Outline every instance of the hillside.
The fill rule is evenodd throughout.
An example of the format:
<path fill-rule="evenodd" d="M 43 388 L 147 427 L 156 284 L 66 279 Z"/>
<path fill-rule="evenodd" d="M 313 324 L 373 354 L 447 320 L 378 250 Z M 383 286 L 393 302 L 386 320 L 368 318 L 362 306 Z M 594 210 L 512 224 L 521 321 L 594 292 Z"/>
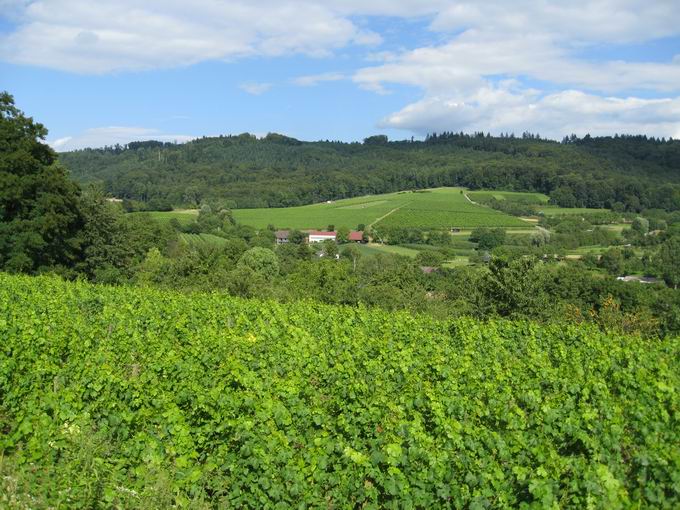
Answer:
<path fill-rule="evenodd" d="M 113 196 L 142 201 L 156 207 L 178 206 L 193 207 L 208 199 L 220 199 L 233 208 L 289 207 L 345 198 L 407 190 L 447 186 L 541 192 L 550 195 L 555 203 L 568 207 L 614 208 L 632 210 L 651 207 L 672 210 L 680 209 L 680 142 L 637 138 L 572 139 L 568 144 L 532 138 L 496 138 L 479 135 L 444 134 L 430 137 L 424 142 L 376 142 L 369 139 L 365 143 L 303 142 L 278 135 L 270 135 L 262 139 L 244 135 L 200 139 L 181 145 L 157 142 L 137 142 L 105 149 L 90 149 L 60 154 L 60 159 L 79 183 L 98 182 Z"/>
<path fill-rule="evenodd" d="M 283 305 L 210 294 L 184 295 L 169 291 L 63 282 L 55 278 L 0 275 L 0 336 L 5 339 L 0 354 L 0 503 L 5 507 L 55 508 L 280 507 L 518 507 L 525 504 L 545 508 L 677 508 L 680 503 L 677 474 L 680 470 L 680 340 L 652 340 L 603 333 L 593 328 L 505 321 L 480 323 L 468 320 L 442 321 L 363 308 L 333 307 L 304 302 Z"/>
<path fill-rule="evenodd" d="M 510 215 L 472 203 L 467 199 L 460 188 L 440 188 L 429 190 L 420 190 L 416 192 L 402 192 L 345 199 L 297 207 L 277 208 L 237 209 L 232 211 L 234 219 L 240 224 L 261 228 L 273 225 L 283 228 L 304 229 L 325 229 L 329 224 L 338 227 L 356 228 L 359 224 L 376 226 L 434 229 L 449 229 L 453 227 L 464 227 L 469 228 L 481 226 L 519 228 L 531 228 L 530 224 Z M 198 210 L 156 211 L 151 216 L 161 221 L 168 221 L 173 218 L 185 223 L 198 217 Z"/>

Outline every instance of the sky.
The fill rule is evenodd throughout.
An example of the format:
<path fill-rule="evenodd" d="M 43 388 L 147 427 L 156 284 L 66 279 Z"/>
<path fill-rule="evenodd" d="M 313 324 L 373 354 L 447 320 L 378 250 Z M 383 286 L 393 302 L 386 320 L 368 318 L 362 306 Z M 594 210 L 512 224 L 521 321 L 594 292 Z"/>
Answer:
<path fill-rule="evenodd" d="M 305 140 L 359 140 L 374 134 L 387 134 L 391 139 L 420 138 L 431 132 L 450 131 L 504 133 L 528 131 L 558 140 L 569 134 L 607 135 L 621 133 L 680 138 L 680 0 L 483 0 L 228 0 L 0 0 L 0 89 L 13 93 L 17 106 L 49 129 L 48 142 L 59 151 L 151 139 L 182 142 L 197 137 L 248 132 L 261 136 L 273 131 Z"/>

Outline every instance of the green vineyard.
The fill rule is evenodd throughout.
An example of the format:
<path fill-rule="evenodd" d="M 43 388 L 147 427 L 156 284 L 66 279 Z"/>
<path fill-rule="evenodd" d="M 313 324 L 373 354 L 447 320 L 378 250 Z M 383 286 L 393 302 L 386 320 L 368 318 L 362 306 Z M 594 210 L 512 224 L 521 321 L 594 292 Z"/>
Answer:
<path fill-rule="evenodd" d="M 472 228 L 482 226 L 491 227 L 524 228 L 530 225 L 520 219 L 480 205 L 472 203 L 464 196 L 462 188 L 437 188 L 415 192 L 409 191 L 353 198 L 295 207 L 277 208 L 237 209 L 233 211 L 234 217 L 239 223 L 263 229 L 270 224 L 280 228 L 293 228 L 297 229 L 324 228 L 330 225 L 354 228 L 359 224 L 407 227 L 414 227 L 426 229 L 448 229 L 452 227 Z M 150 212 L 152 217 L 162 222 L 168 222 L 174 218 L 185 225 L 198 216 L 198 210 L 178 210 L 180 211 Z M 521 194 L 532 196 L 536 194 Z"/>
<path fill-rule="evenodd" d="M 69 283 L 50 277 L 0 276 L 0 507 L 5 508 L 499 508 L 680 508 L 680 340 L 655 341 L 603 333 L 593 328 L 504 321 L 481 323 L 466 319 L 443 321 L 364 308 L 332 307 L 304 301 L 288 304 L 242 300 L 219 294 L 182 294 L 149 289 Z"/>

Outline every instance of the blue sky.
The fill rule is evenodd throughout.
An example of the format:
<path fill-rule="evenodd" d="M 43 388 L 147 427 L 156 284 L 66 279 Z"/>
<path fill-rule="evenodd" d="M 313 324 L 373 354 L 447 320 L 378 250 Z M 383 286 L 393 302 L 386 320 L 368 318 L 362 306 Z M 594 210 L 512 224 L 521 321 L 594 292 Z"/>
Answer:
<path fill-rule="evenodd" d="M 537 132 L 556 139 L 568 134 L 640 133 L 680 138 L 680 1 L 603 0 L 564 2 L 503 1 L 379 0 L 323 2 L 312 0 L 246 2 L 242 0 L 148 1 L 0 0 L 0 86 L 14 95 L 18 106 L 48 127 L 50 143 L 59 150 L 126 142 L 138 139 L 186 140 L 193 137 L 246 132 L 262 135 L 274 131 L 309 140 L 325 139 L 356 140 L 381 132 L 393 138 L 421 137 L 431 131 Z"/>

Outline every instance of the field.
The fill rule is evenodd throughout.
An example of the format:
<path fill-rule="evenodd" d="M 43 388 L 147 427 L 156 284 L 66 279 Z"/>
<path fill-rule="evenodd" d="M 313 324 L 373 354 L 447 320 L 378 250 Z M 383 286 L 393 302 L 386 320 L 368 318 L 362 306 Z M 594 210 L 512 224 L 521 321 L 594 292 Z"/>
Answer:
<path fill-rule="evenodd" d="M 539 508 L 679 508 L 680 455 L 680 340 L 669 338 L 662 342 L 601 332 L 595 327 L 461 319 L 445 321 L 363 308 L 333 307 L 307 302 L 284 304 L 243 300 L 219 294 L 184 294 L 149 289 L 69 283 L 50 277 L 0 276 L 0 502 L 2 508 Z"/>
<path fill-rule="evenodd" d="M 525 192 L 514 192 L 490 190 L 485 190 L 483 191 L 472 191 L 467 193 L 471 200 L 476 201 L 486 199 L 492 197 L 498 200 L 509 200 L 529 204 L 534 204 L 538 205 L 543 204 L 547 204 L 549 197 L 541 193 Z"/>
<path fill-rule="evenodd" d="M 414 192 L 402 192 L 380 195 L 360 197 L 298 207 L 282 208 L 238 209 L 234 211 L 234 217 L 240 223 L 260 228 L 271 224 L 279 228 L 312 229 L 325 229 L 328 225 L 343 226 L 353 229 L 360 224 L 446 229 L 453 227 L 465 227 L 472 228 L 480 226 L 517 228 L 527 227 L 527 223 L 519 219 L 488 208 L 470 203 L 461 192 L 461 188 L 439 188 Z M 188 222 L 197 215 L 197 210 L 183 210 L 175 212 L 155 212 L 151 215 L 161 221 L 167 221 L 176 216 L 180 222 Z"/>
<path fill-rule="evenodd" d="M 559 215 L 566 214 L 575 215 L 579 214 L 596 213 L 602 213 L 611 212 L 607 209 L 581 208 L 566 208 L 550 205 L 552 206 L 545 206 L 539 208 L 539 212 L 547 216 Z"/>
<path fill-rule="evenodd" d="M 198 234 L 192 234 L 182 233 L 179 238 L 188 244 L 198 247 L 215 246 L 219 246 L 224 245 L 227 241 L 226 239 L 218 236 L 204 233 Z"/>
<path fill-rule="evenodd" d="M 422 249 L 420 246 L 419 249 L 399 246 L 374 243 L 369 243 L 367 244 L 357 244 L 359 251 L 364 255 L 389 254 L 393 254 L 411 257 L 415 257 Z"/>
<path fill-rule="evenodd" d="M 489 208 L 470 203 L 458 188 L 441 188 L 406 194 L 406 200 L 393 212 L 380 221 L 377 226 L 426 228 L 477 227 L 483 226 L 490 227 L 527 227 L 526 222 L 514 217 Z"/>
<path fill-rule="evenodd" d="M 168 222 L 173 219 L 177 219 L 181 224 L 185 225 L 190 223 L 195 220 L 198 214 L 198 210 L 190 209 L 178 209 L 180 210 L 166 211 L 154 211 L 146 213 L 131 213 L 134 214 L 148 214 L 156 220 L 160 222 Z"/>

